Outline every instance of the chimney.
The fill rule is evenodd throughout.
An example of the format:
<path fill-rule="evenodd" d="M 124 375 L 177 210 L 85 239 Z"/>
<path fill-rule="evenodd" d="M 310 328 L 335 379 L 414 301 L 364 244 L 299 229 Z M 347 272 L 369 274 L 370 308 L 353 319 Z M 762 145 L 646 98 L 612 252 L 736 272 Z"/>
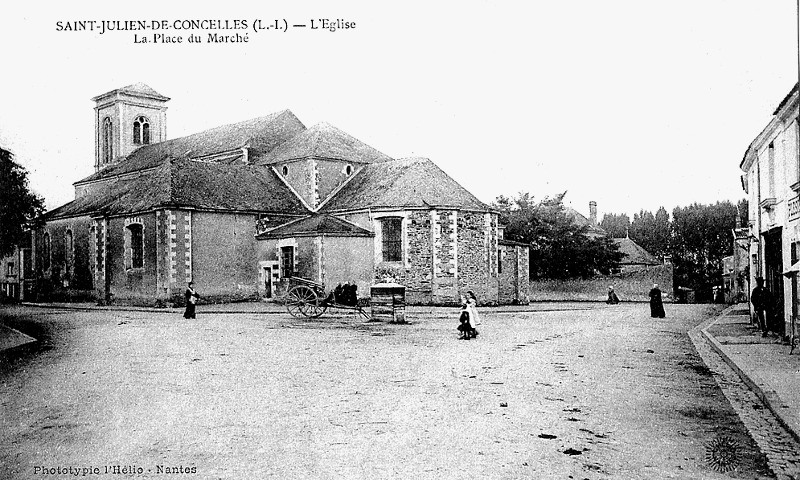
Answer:
<path fill-rule="evenodd" d="M 594 201 L 590 201 L 589 204 L 589 220 L 591 224 L 592 225 L 596 225 L 598 224 L 597 219 L 597 203 Z"/>

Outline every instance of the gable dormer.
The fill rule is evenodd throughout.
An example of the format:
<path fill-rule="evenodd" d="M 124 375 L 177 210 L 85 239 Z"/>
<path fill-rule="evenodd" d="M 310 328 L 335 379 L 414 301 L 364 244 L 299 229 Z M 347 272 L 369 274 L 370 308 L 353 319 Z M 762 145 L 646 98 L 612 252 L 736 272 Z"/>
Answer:
<path fill-rule="evenodd" d="M 143 83 L 137 83 L 91 98 L 95 103 L 95 172 L 115 163 L 141 146 L 166 141 L 166 102 L 170 100 Z"/>
<path fill-rule="evenodd" d="M 281 178 L 311 209 L 315 209 L 346 183 L 364 166 L 370 163 L 389 161 L 391 158 L 366 144 L 333 126 L 326 123 L 319 123 L 293 137 L 270 152 L 257 163 L 271 166 Z"/>

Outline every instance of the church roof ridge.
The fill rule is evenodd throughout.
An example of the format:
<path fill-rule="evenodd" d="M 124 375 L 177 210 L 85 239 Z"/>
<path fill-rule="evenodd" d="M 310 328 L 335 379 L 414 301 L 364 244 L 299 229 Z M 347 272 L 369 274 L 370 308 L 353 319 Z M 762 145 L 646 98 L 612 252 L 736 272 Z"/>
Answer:
<path fill-rule="evenodd" d="M 354 210 L 368 208 L 438 208 L 492 211 L 491 207 L 480 201 L 428 158 L 420 157 L 412 157 L 369 164 L 356 173 L 353 179 L 339 191 L 322 207 L 321 211 L 330 212 Z"/>
<path fill-rule="evenodd" d="M 165 101 L 171 100 L 169 98 L 159 93 L 145 83 L 138 82 L 133 84 L 112 90 L 103 94 L 96 96 L 91 99 L 93 101 L 118 93 L 124 93 L 136 96 L 143 96 Z"/>
<path fill-rule="evenodd" d="M 306 128 L 298 118 L 288 108 L 268 115 L 215 127 L 191 134 L 140 147 L 122 160 L 74 183 L 78 184 L 144 169 L 154 167 L 170 158 L 195 158 L 247 147 L 251 148 L 257 154 L 270 151 Z"/>
<path fill-rule="evenodd" d="M 342 160 L 358 163 L 367 163 L 382 162 L 392 160 L 392 158 L 335 126 L 325 121 L 315 124 L 303 131 L 298 133 L 260 158 L 256 163 L 262 165 L 269 165 L 282 162 L 311 157 Z"/>

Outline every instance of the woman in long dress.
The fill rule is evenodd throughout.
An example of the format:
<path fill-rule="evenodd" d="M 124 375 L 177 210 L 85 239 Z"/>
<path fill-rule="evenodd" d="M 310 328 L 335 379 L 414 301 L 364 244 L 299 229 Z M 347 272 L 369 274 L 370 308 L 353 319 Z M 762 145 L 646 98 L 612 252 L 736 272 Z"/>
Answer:
<path fill-rule="evenodd" d="M 194 290 L 193 286 L 193 282 L 189 282 L 187 290 L 185 292 L 186 309 L 184 313 L 184 318 L 189 319 L 196 319 L 196 312 L 195 310 L 197 301 L 200 297 L 198 293 Z"/>
<path fill-rule="evenodd" d="M 651 317 L 656 318 L 665 318 L 665 313 L 664 309 L 660 290 L 658 284 L 654 284 L 653 287 L 649 293 L 650 303 Z"/>

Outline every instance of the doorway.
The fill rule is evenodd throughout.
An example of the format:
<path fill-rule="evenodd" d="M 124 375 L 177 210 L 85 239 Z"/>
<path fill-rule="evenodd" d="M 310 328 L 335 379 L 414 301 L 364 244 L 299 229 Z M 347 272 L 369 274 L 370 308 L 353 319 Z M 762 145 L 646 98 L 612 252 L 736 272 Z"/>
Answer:
<path fill-rule="evenodd" d="M 265 292 L 265 298 L 272 298 L 272 271 L 271 267 L 263 267 L 264 282 Z"/>
<path fill-rule="evenodd" d="M 777 227 L 763 234 L 764 242 L 764 252 L 765 272 L 764 277 L 766 286 L 772 294 L 773 300 L 773 304 L 768 311 L 767 326 L 768 330 L 783 336 L 784 332 L 784 289 L 782 241 L 782 227 Z"/>

